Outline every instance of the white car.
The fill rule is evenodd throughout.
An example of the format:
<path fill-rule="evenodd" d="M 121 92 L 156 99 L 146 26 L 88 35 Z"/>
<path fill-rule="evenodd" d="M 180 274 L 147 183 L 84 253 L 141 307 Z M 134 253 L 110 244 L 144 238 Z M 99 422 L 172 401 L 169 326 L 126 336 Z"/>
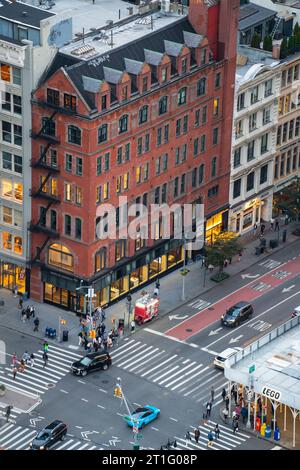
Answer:
<path fill-rule="evenodd" d="M 217 356 L 215 358 L 213 364 L 214 362 L 215 367 L 219 368 L 220 369 L 224 369 L 224 365 L 225 361 L 231 357 L 239 351 L 243 349 L 238 347 L 237 347 L 235 348 L 228 348 L 223 351 Z"/>

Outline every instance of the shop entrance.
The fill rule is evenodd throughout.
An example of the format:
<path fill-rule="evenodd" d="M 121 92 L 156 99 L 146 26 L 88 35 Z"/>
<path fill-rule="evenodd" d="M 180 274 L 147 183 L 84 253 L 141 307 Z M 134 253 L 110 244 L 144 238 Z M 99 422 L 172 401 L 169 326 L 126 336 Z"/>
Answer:
<path fill-rule="evenodd" d="M 18 292 L 25 293 L 25 269 L 10 263 L 0 262 L 0 286 L 4 288 L 8 289 L 12 291 L 16 288 Z"/>

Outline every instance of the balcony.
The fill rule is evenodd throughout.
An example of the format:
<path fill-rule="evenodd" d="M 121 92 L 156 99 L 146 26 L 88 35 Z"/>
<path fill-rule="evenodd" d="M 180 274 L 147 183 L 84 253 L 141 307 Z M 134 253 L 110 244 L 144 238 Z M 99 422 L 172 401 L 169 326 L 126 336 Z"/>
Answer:
<path fill-rule="evenodd" d="M 35 223 L 31 221 L 29 226 L 29 230 L 30 232 L 39 233 L 43 233 L 52 238 L 59 238 L 60 235 L 59 234 L 57 231 L 42 225 L 38 223 Z"/>
<path fill-rule="evenodd" d="M 31 190 L 30 192 L 30 196 L 34 198 L 41 198 L 45 199 L 54 203 L 59 203 L 61 202 L 61 198 L 50 193 L 39 190 L 35 191 L 36 190 Z"/>
<path fill-rule="evenodd" d="M 46 162 L 40 159 L 36 160 L 31 159 L 30 162 L 30 166 L 33 168 L 38 168 L 45 169 L 54 173 L 60 173 L 60 169 L 57 167 L 52 166 Z"/>
<path fill-rule="evenodd" d="M 60 144 L 60 138 L 57 136 L 44 133 L 40 131 L 38 132 L 31 130 L 30 133 L 30 137 L 33 139 L 42 139 L 54 144 Z"/>

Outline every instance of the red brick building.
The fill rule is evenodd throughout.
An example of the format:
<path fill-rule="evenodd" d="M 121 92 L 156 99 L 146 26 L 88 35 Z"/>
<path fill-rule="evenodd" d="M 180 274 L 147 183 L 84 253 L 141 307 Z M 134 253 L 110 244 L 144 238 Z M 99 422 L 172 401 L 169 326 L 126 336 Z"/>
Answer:
<path fill-rule="evenodd" d="M 110 203 L 118 207 L 118 197 L 126 195 L 130 202 L 153 203 L 184 203 L 203 202 L 205 206 L 207 240 L 211 241 L 214 235 L 227 227 L 231 137 L 239 0 L 190 1 L 189 15 L 134 40 L 88 59 L 79 59 L 59 53 L 33 97 L 32 220 L 31 226 L 32 238 L 31 297 L 53 303 L 75 311 L 82 309 L 83 300 L 76 290 L 82 279 L 85 285 L 93 285 L 97 296 L 96 303 L 107 304 L 176 267 L 183 262 L 182 241 L 172 239 L 140 240 L 98 240 L 96 234 L 96 210 L 101 203 Z"/>

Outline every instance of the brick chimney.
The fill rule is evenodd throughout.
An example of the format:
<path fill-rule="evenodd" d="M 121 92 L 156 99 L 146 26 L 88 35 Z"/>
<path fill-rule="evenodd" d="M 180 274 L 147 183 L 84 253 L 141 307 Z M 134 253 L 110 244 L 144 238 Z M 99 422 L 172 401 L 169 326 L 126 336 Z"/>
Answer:
<path fill-rule="evenodd" d="M 273 44 L 272 57 L 272 58 L 276 60 L 280 60 L 280 56 L 281 48 L 280 44 Z"/>
<path fill-rule="evenodd" d="M 219 14 L 219 0 L 190 0 L 188 18 L 193 27 L 198 34 L 202 35 L 207 37 L 209 42 L 210 47 L 215 57 L 216 57 L 217 53 L 218 34 Z"/>

